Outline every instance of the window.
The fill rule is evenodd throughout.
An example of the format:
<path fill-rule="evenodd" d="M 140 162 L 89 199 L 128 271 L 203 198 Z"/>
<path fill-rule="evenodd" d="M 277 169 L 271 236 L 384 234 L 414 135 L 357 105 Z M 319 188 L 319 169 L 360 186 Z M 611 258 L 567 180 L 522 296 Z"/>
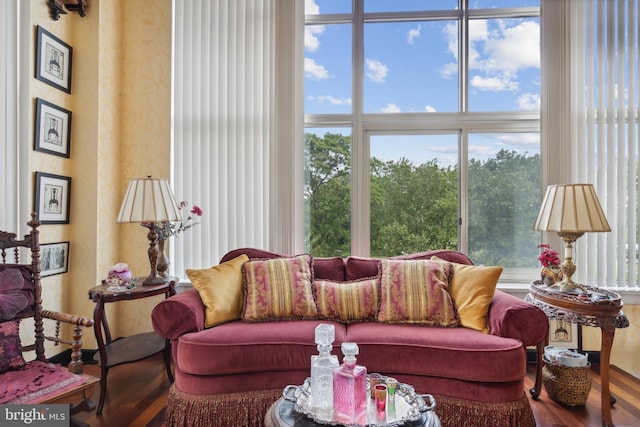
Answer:
<path fill-rule="evenodd" d="M 307 0 L 305 4 L 305 147 L 306 151 L 305 246 L 314 256 L 355 255 L 383 256 L 436 248 L 458 249 L 469 254 L 477 264 L 500 264 L 516 272 L 537 267 L 539 235 L 531 229 L 540 203 L 540 1 L 449 1 Z"/>

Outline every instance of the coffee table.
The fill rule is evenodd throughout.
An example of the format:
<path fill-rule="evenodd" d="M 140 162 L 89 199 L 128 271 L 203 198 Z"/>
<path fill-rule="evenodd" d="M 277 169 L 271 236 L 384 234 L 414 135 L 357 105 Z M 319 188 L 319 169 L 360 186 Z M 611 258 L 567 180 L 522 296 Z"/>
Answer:
<path fill-rule="evenodd" d="M 266 413 L 264 423 L 265 427 L 321 427 L 328 424 L 320 424 L 303 415 L 294 410 L 295 403 L 280 397 Z M 422 413 L 421 419 L 411 422 L 407 422 L 402 426 L 411 427 L 428 427 L 429 413 Z"/>

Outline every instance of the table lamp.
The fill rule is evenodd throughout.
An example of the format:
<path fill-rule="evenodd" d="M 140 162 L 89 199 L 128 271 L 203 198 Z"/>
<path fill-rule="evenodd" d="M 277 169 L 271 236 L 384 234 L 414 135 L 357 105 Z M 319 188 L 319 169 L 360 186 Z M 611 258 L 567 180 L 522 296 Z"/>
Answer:
<path fill-rule="evenodd" d="M 592 184 L 565 184 L 563 185 L 551 185 L 547 187 L 547 191 L 534 224 L 534 231 L 556 231 L 565 243 L 565 258 L 560 268 L 563 274 L 563 280 L 555 284 L 563 292 L 567 292 L 577 288 L 586 293 L 584 286 L 573 282 L 571 277 L 577 268 L 572 260 L 573 256 L 573 243 L 586 232 L 607 232 L 611 231 Z"/>
<path fill-rule="evenodd" d="M 149 244 L 148 255 L 151 268 L 149 277 L 144 280 L 143 285 L 153 285 L 165 283 L 169 280 L 160 276 L 157 271 L 158 243 L 159 234 L 158 233 L 159 223 L 165 222 L 178 221 L 182 219 L 179 207 L 176 202 L 167 180 L 163 179 L 155 179 L 150 176 L 144 179 L 134 179 L 130 181 L 117 218 L 117 223 L 145 223 L 149 230 L 148 234 Z"/>

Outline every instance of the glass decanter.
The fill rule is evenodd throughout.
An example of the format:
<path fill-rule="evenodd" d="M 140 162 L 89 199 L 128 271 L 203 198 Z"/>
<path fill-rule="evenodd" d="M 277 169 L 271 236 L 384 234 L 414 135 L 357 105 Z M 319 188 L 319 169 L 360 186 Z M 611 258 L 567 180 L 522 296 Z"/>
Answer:
<path fill-rule="evenodd" d="M 340 366 L 336 355 L 331 355 L 331 351 L 335 336 L 335 325 L 321 324 L 315 328 L 315 340 L 319 354 L 311 356 L 311 406 L 318 408 L 331 408 L 333 404 L 333 371 Z"/>
<path fill-rule="evenodd" d="M 368 399 L 367 388 L 367 372 L 365 367 L 356 364 L 356 357 L 359 353 L 359 349 L 357 344 L 353 342 L 344 342 L 341 347 L 344 356 L 342 365 L 334 371 L 333 380 L 333 391 L 334 413 L 339 419 L 345 419 L 349 421 L 358 421 L 366 416 L 367 403 Z"/>

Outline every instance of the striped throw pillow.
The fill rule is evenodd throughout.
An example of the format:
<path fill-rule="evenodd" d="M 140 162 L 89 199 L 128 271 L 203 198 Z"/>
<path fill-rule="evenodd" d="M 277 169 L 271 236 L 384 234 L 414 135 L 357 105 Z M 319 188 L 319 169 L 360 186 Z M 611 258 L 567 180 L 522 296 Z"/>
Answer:
<path fill-rule="evenodd" d="M 243 320 L 248 321 L 261 321 L 295 319 L 311 319 L 317 316 L 316 306 L 314 301 L 311 283 L 312 277 L 311 256 L 307 254 L 289 258 L 279 258 L 264 260 L 250 260 L 242 265 L 245 289 L 244 295 Z"/>
<path fill-rule="evenodd" d="M 348 323 L 356 321 L 375 320 L 376 318 L 379 306 L 379 278 L 375 277 L 356 281 L 339 282 L 324 280 L 314 280 L 313 286 L 318 314 L 321 318 Z"/>
<path fill-rule="evenodd" d="M 381 259 L 381 300 L 378 321 L 389 323 L 400 323 L 421 324 L 437 326 L 454 327 L 459 325 L 459 319 L 453 302 L 448 290 L 449 279 L 453 269 L 450 263 L 442 261 L 430 260 L 401 260 Z"/>

